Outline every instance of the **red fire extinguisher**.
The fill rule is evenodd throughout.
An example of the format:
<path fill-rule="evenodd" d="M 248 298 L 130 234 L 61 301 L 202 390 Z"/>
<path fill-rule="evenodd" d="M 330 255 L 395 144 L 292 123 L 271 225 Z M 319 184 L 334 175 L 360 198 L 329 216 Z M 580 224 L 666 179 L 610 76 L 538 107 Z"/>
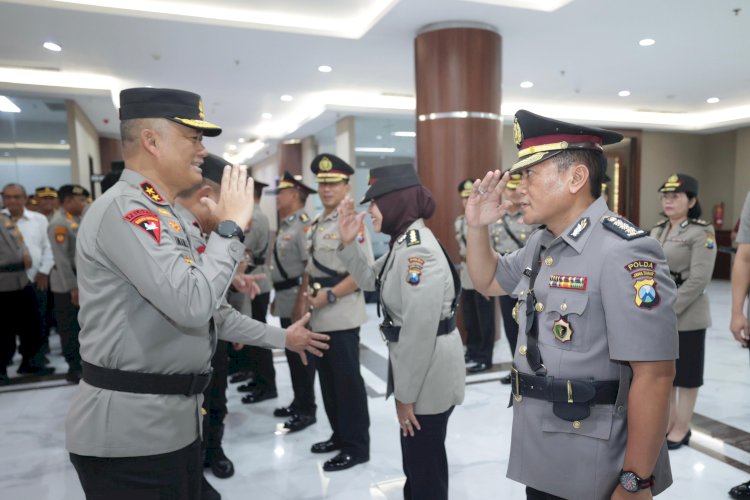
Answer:
<path fill-rule="evenodd" d="M 720 229 L 723 225 L 724 213 L 724 204 L 725 203 L 721 202 L 714 206 L 713 213 L 713 224 L 716 229 Z"/>

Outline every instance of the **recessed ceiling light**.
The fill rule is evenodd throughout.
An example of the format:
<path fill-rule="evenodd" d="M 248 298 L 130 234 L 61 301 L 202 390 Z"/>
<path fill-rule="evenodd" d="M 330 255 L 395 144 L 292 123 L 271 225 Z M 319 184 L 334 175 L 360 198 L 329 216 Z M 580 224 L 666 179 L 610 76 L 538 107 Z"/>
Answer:
<path fill-rule="evenodd" d="M 645 47 L 651 46 L 655 44 L 655 40 L 650 38 L 646 38 L 639 41 L 639 45 Z"/>
<path fill-rule="evenodd" d="M 523 88 L 531 88 L 534 86 L 533 82 L 529 81 L 524 81 L 520 83 L 520 87 Z"/>
<path fill-rule="evenodd" d="M 330 66 L 326 65 L 322 65 L 318 67 L 318 71 L 324 73 L 329 73 L 331 72 L 333 68 Z"/>
<path fill-rule="evenodd" d="M 5 96 L 0 96 L 0 112 L 19 113 L 21 112 L 21 109 Z"/>
<path fill-rule="evenodd" d="M 59 44 L 52 42 L 47 41 L 43 45 L 44 48 L 50 51 L 57 52 L 61 52 L 62 48 Z"/>
<path fill-rule="evenodd" d="M 397 131 L 392 133 L 393 136 L 400 137 L 416 137 L 416 132 L 412 131 Z"/>
<path fill-rule="evenodd" d="M 714 104 L 720 102 L 720 99 L 717 97 L 711 97 L 706 100 L 706 102 L 710 104 Z"/>
<path fill-rule="evenodd" d="M 267 113 L 267 112 L 261 115 L 263 119 L 271 119 L 273 115 L 271 113 Z"/>
<path fill-rule="evenodd" d="M 238 141 L 238 143 L 245 143 L 246 141 L 246 139 L 244 138 L 239 138 Z"/>
<path fill-rule="evenodd" d="M 293 96 L 286 94 L 281 96 L 280 95 L 280 100 L 285 102 L 289 102 L 293 100 Z"/>
<path fill-rule="evenodd" d="M 356 152 L 371 153 L 394 153 L 396 148 L 386 147 L 356 147 L 355 150 Z"/>
<path fill-rule="evenodd" d="M 235 151 L 237 150 L 237 146 L 233 144 L 232 144 L 228 146 L 228 149 L 231 151 Z"/>
<path fill-rule="evenodd" d="M 618 92 L 618 96 L 622 97 L 626 97 L 631 95 L 630 91 L 626 90 L 623 90 Z"/>

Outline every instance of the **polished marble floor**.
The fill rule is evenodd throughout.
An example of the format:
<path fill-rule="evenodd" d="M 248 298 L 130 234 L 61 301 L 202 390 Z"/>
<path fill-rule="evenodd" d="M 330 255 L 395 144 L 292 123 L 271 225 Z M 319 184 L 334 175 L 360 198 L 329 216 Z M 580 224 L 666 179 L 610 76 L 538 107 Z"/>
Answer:
<path fill-rule="evenodd" d="M 290 402 L 291 392 L 288 370 L 282 356 L 276 356 L 279 398 L 250 406 L 241 404 L 238 392 L 230 385 L 225 450 L 235 463 L 237 474 L 226 481 L 207 475 L 225 499 L 294 500 L 320 499 L 353 500 L 402 499 L 403 475 L 401 471 L 398 430 L 392 400 L 383 400 L 386 350 L 375 327 L 374 307 L 368 306 L 370 320 L 362 331 L 362 372 L 368 387 L 371 422 L 371 462 L 335 474 L 322 471 L 322 464 L 329 456 L 312 455 L 308 450 L 312 443 L 328 438 L 331 433 L 321 406 L 317 424 L 297 434 L 280 433 L 281 421 L 270 415 L 274 407 Z M 728 332 L 729 282 L 714 282 L 707 292 L 711 298 L 714 323 L 707 336 L 706 384 L 700 391 L 690 446 L 670 453 L 676 483 L 658 498 L 707 500 L 726 499 L 729 487 L 750 479 L 750 368 L 747 349 L 741 349 Z M 0 391 L 0 500 L 80 500 L 84 498 L 74 471 L 64 449 L 64 417 L 74 389 L 59 378 L 31 383 L 19 380 Z M 456 409 L 449 424 L 447 443 L 450 466 L 450 494 L 453 499 L 496 499 L 519 500 L 525 498 L 523 487 L 505 478 L 512 410 L 506 408 L 510 389 L 497 383 L 510 357 L 504 337 L 496 344 L 494 371 L 469 377 L 464 404 Z M 52 359 L 61 372 L 65 370 L 54 346 Z"/>

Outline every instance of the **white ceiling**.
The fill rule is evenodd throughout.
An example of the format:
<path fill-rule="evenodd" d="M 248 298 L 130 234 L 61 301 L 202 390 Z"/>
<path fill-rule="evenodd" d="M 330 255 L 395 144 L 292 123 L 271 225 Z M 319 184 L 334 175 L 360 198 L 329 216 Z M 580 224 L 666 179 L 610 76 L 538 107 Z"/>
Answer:
<path fill-rule="evenodd" d="M 116 136 L 117 114 L 110 95 L 125 87 L 146 85 L 191 89 L 204 96 L 207 118 L 223 126 L 226 133 L 208 144 L 215 153 L 241 137 L 257 137 L 269 141 L 311 134 L 333 122 L 338 115 L 358 113 L 414 116 L 414 36 L 423 25 L 442 21 L 479 21 L 495 26 L 503 38 L 503 114 L 509 116 L 521 107 L 557 117 L 634 128 L 709 131 L 750 124 L 750 67 L 746 59 L 750 46 L 750 6 L 746 0 L 574 0 L 551 12 L 503 6 L 492 3 L 529 4 L 527 0 L 297 0 L 219 0 L 210 4 L 197 0 L 14 0 L 0 0 L 0 94 L 38 89 L 50 95 L 75 98 L 101 133 Z M 40 46 L 49 39 L 63 46 L 61 53 L 51 53 Z M 648 37 L 657 40 L 653 47 L 639 47 L 638 40 Z M 332 65 L 332 73 L 317 72 L 318 65 Z M 520 81 L 534 81 L 533 89 L 520 89 Z M 292 103 L 280 102 L 282 93 L 294 96 Z M 720 97 L 719 104 L 706 104 L 707 97 Z M 619 90 L 630 90 L 630 97 L 618 97 Z M 273 113 L 272 119 L 261 119 L 261 113 Z"/>

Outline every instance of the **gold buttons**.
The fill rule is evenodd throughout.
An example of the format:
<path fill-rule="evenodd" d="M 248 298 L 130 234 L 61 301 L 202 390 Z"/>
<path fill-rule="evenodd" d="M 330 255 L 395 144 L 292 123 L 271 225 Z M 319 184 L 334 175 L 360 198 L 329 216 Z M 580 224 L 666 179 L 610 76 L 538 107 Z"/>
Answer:
<path fill-rule="evenodd" d="M 205 408 L 201 407 L 200 410 L 201 416 L 204 416 L 204 418 L 207 414 L 207 410 Z"/>
<path fill-rule="evenodd" d="M 554 260 L 551 256 L 547 256 L 544 260 L 545 265 L 549 266 L 548 267 L 553 265 L 554 264 Z"/>
<path fill-rule="evenodd" d="M 577 420 L 573 422 L 572 425 L 574 429 L 580 429 L 582 424 L 581 423 L 581 422 Z"/>
<path fill-rule="evenodd" d="M 560 306 L 560 310 L 563 312 L 567 311 L 568 306 L 567 305 L 564 301 Z"/>
<path fill-rule="evenodd" d="M 544 304 L 540 302 L 537 302 L 534 307 L 535 307 L 535 310 L 540 313 L 544 311 Z"/>
<path fill-rule="evenodd" d="M 518 316 L 519 306 L 520 302 L 516 302 L 512 310 L 512 317 L 518 324 Z"/>
<path fill-rule="evenodd" d="M 525 356 L 527 353 L 527 346 L 525 345 L 521 345 L 519 348 L 519 352 L 520 354 Z"/>

